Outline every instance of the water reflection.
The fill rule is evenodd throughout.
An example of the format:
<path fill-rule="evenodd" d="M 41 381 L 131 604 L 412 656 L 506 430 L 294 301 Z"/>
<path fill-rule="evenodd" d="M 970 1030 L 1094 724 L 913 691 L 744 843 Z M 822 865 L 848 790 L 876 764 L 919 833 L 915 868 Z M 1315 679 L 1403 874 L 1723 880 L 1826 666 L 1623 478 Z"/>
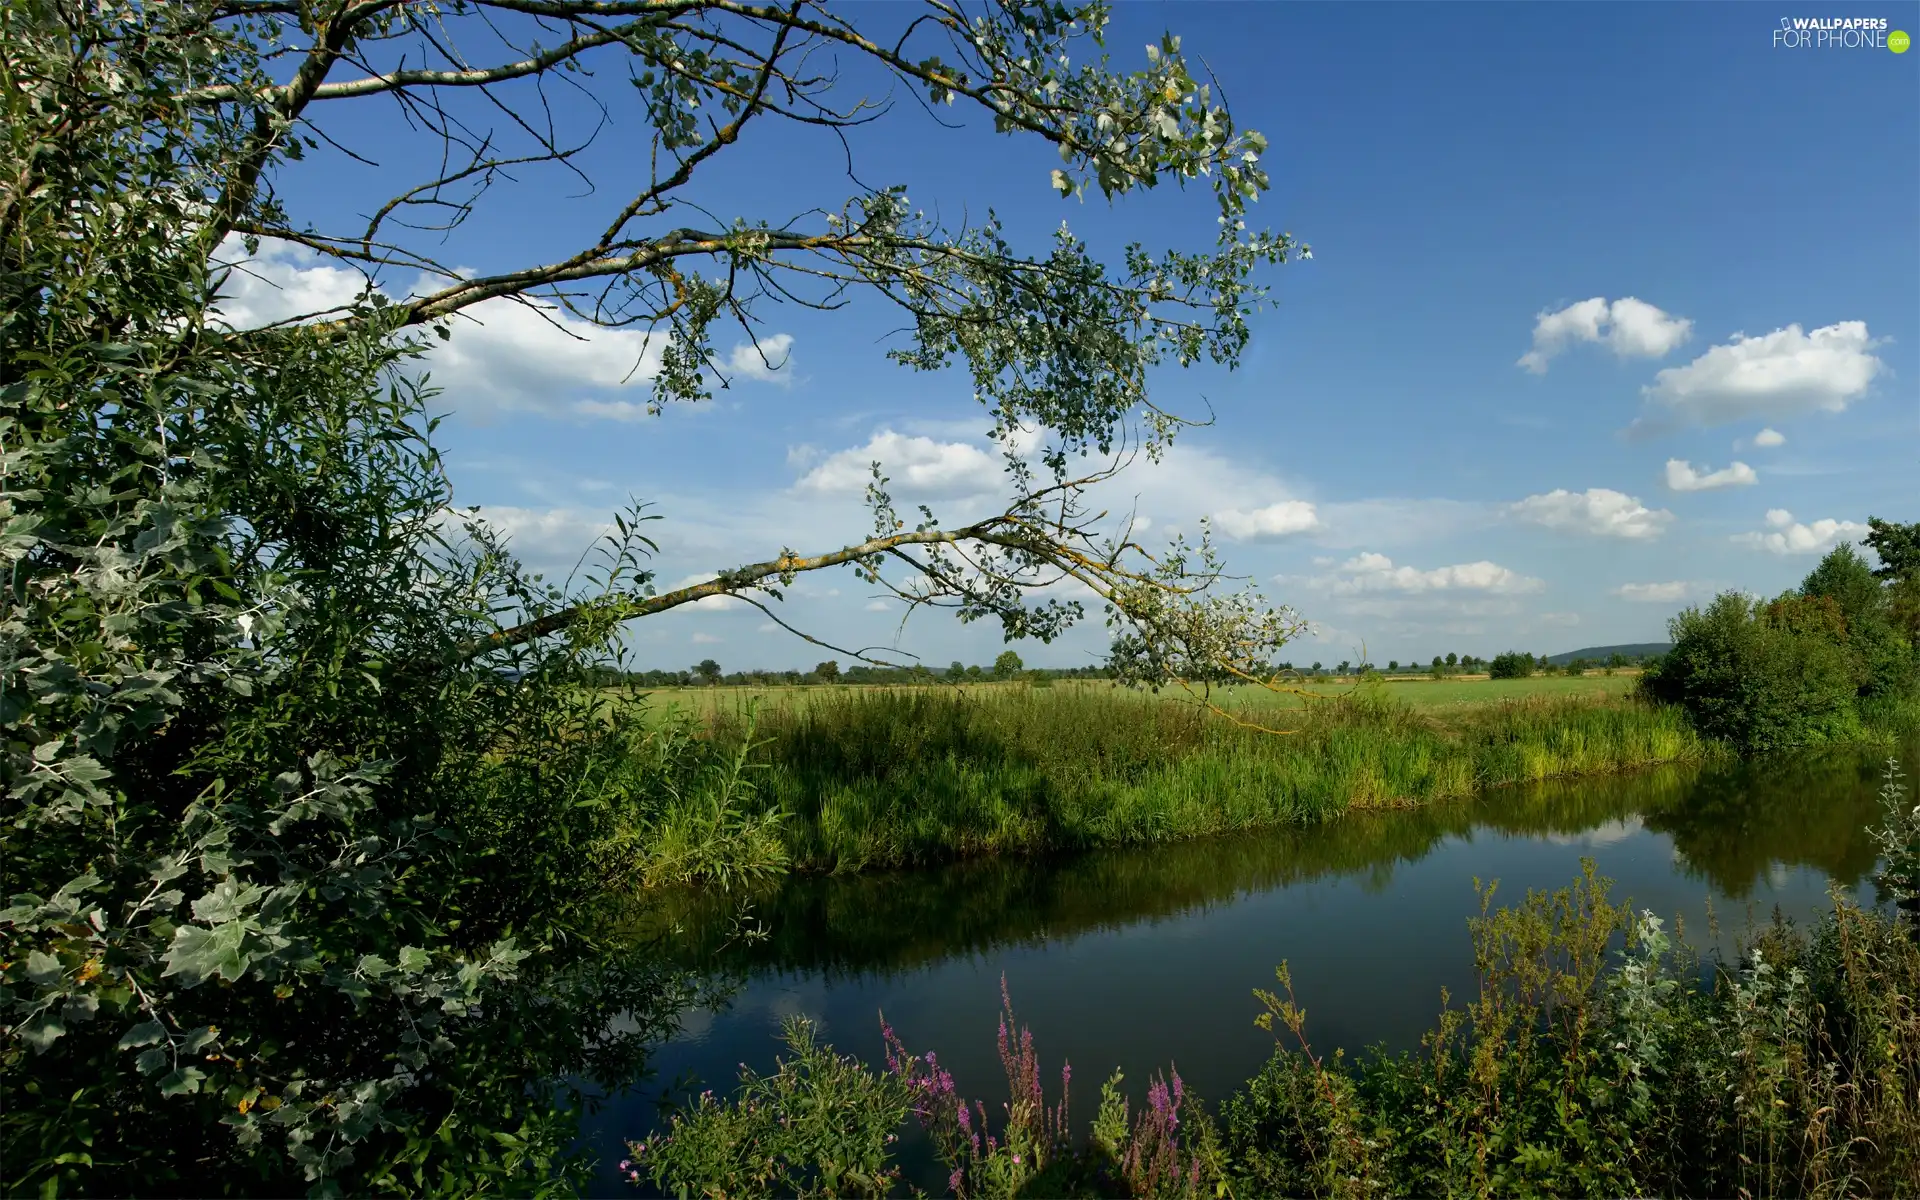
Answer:
<path fill-rule="evenodd" d="M 798 877 L 751 902 L 766 939 L 742 943 L 731 925 L 738 901 L 699 893 L 666 897 L 639 919 L 642 928 L 678 925 L 677 950 L 688 962 L 754 966 L 840 977 L 850 973 L 885 976 L 953 956 L 976 955 L 1207 912 L 1247 896 L 1330 877 L 1350 877 L 1369 895 L 1390 892 L 1399 868 L 1422 860 L 1448 839 L 1516 837 L 1597 852 L 1649 832 L 1672 841 L 1677 872 L 1733 900 L 1747 900 L 1762 886 L 1778 889 L 1781 868 L 1808 867 L 1851 889 L 1868 880 L 1876 857 L 1865 827 L 1877 817 L 1878 762 L 1853 751 L 1810 757 L 1739 764 L 1685 765 L 1605 778 L 1563 781 L 1497 791 L 1471 802 L 1356 814 L 1333 824 L 1257 835 L 1106 852 L 1046 862 L 998 860 L 958 864 L 935 870 L 846 877 Z"/>
<path fill-rule="evenodd" d="M 1476 909 L 1471 878 L 1499 878 L 1502 897 L 1567 885 L 1588 855 L 1617 883 L 1615 895 L 1679 920 L 1695 945 L 1706 945 L 1708 905 L 1720 915 L 1722 948 L 1746 920 L 1817 915 L 1834 883 L 1872 901 L 1873 848 L 1865 829 L 1878 815 L 1879 756 L 1849 752 L 1740 764 L 1697 765 L 1497 791 L 1470 803 L 1354 814 L 1328 826 L 1042 861 L 977 862 L 917 873 L 791 880 L 753 905 L 767 936 L 743 943 L 731 930 L 734 908 L 701 894 L 663 898 L 636 922 L 638 929 L 680 928 L 668 942 L 686 963 L 745 975 L 747 983 L 730 1009 L 698 1018 L 656 1058 L 662 1079 L 685 1073 L 727 1087 L 741 1062 L 770 1067 L 780 1015 L 805 1012 L 842 1051 L 879 1059 L 877 1013 L 882 1009 L 912 1048 L 936 1049 L 966 1091 L 994 1100 L 1004 1086 L 993 1040 L 1001 973 L 1049 1063 L 1075 1062 L 1075 1112 L 1089 1115 L 1099 1082 L 1117 1064 L 1135 1084 L 1171 1060 L 1200 1095 L 1218 1101 L 1264 1060 L 1272 1041 L 1252 1026 L 1251 989 L 1271 984 L 1274 964 L 1288 959 L 1317 1047 L 1412 1046 L 1436 1015 L 1443 986 L 1459 996 L 1473 984 L 1465 919 Z M 609 1161 L 654 1119 L 649 1093 L 638 1093 L 602 1112 L 588 1132 Z"/>

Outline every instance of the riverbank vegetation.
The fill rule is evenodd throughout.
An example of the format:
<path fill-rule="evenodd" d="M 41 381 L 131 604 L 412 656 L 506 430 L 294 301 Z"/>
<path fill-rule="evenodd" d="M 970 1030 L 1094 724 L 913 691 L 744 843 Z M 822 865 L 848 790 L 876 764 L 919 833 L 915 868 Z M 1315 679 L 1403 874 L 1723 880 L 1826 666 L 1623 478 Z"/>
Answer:
<path fill-rule="evenodd" d="M 722 741 L 759 740 L 756 811 L 776 814 L 791 863 L 800 869 L 839 870 L 924 863 L 980 854 L 1054 852 L 1167 841 L 1328 819 L 1350 809 L 1432 802 L 1506 784 L 1624 769 L 1715 753 L 1677 713 L 1630 701 L 1524 700 L 1424 713 L 1396 701 L 1378 684 L 1340 700 L 1286 712 L 1285 734 L 1240 724 L 1199 708 L 1102 689 L 1003 690 L 984 697 L 932 692 L 878 692 L 812 698 L 806 705 L 758 709 L 752 727 L 727 714 L 716 716 L 713 734 Z"/>
<path fill-rule="evenodd" d="M 1439 1018 L 1414 1052 L 1352 1054 L 1314 1046 L 1284 963 L 1275 990 L 1255 991 L 1248 1018 L 1277 1036 L 1271 1058 L 1213 1113 L 1172 1072 L 1151 1081 L 1145 1106 L 1132 1112 L 1113 1075 L 1089 1128 L 1074 1126 L 1064 1100 L 1072 1068 L 1063 1062 L 1055 1094 L 1033 1036 L 1006 1005 L 997 1035 L 1008 1100 L 987 1105 L 928 1054 L 914 1056 L 883 1023 L 886 1062 L 870 1068 L 818 1044 L 805 1022 L 788 1022 L 789 1057 L 767 1078 L 745 1069 L 735 1098 L 702 1095 L 653 1136 L 631 1144 L 621 1170 L 644 1190 L 710 1194 L 879 1195 L 896 1189 L 895 1130 L 910 1115 L 927 1131 L 952 1196 L 1298 1196 L 1572 1194 L 1707 1196 L 1906 1195 L 1920 1187 L 1920 939 L 1911 917 L 1920 871 L 1920 808 L 1890 763 L 1876 832 L 1893 909 L 1862 908 L 1835 891 L 1832 912 L 1807 931 L 1780 920 L 1748 932 L 1731 961 L 1702 960 L 1654 914 L 1617 901 L 1591 861 L 1570 887 L 1496 907 L 1497 884 L 1481 885 L 1482 910 L 1467 929 L 1480 986 L 1461 1006 L 1442 993 Z"/>
<path fill-rule="evenodd" d="M 1724 592 L 1704 608 L 1687 608 L 1669 623 L 1674 648 L 1640 679 L 1642 695 L 1681 710 L 1701 734 L 1749 752 L 1863 738 L 1869 730 L 1920 726 L 1920 626 L 1908 615 L 1909 595 L 1920 586 L 1920 565 L 1893 549 L 1896 539 L 1912 539 L 1916 529 L 1875 520 L 1867 544 L 1888 546 L 1887 556 L 1877 571 L 1849 544 L 1836 547 L 1808 574 L 1800 587 L 1764 602 L 1738 592 Z"/>

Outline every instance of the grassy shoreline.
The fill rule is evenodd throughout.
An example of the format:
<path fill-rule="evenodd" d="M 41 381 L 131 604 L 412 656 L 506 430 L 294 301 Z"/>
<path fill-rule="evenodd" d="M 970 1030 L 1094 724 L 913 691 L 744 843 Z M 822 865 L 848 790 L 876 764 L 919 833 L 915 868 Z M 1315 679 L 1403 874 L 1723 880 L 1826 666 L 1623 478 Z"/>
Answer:
<path fill-rule="evenodd" d="M 1398 702 L 1378 687 L 1286 714 L 1288 735 L 1247 729 L 1189 706 L 1103 688 L 1004 689 L 977 695 L 937 690 L 853 691 L 761 706 L 755 717 L 751 798 L 741 800 L 757 817 L 774 813 L 790 870 L 840 872 L 921 865 L 986 855 L 1051 853 L 1166 842 L 1329 820 L 1350 810 L 1422 804 L 1549 778 L 1601 774 L 1726 753 L 1693 733 L 1680 713 L 1621 697 L 1539 697 L 1423 710 Z M 743 711 L 711 711 L 706 723 L 718 739 L 735 745 L 748 734 Z"/>

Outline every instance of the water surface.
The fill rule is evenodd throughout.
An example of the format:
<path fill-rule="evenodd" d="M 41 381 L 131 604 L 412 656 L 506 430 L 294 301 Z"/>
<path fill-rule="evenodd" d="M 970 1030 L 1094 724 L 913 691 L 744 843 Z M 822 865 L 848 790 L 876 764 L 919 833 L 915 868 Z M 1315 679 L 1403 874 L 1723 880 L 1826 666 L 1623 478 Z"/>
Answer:
<path fill-rule="evenodd" d="M 997 1107 L 1006 1090 L 994 1043 L 1003 973 L 1021 1022 L 1031 1025 L 1051 1079 L 1063 1057 L 1074 1063 L 1074 1113 L 1090 1118 L 1101 1080 L 1120 1066 L 1138 1099 L 1151 1072 L 1172 1065 L 1203 1098 L 1224 1099 L 1267 1058 L 1273 1040 L 1254 1026 L 1253 988 L 1273 986 L 1275 965 L 1288 961 L 1315 1049 L 1413 1046 L 1439 1010 L 1442 987 L 1462 996 L 1473 984 L 1467 918 L 1479 911 L 1472 880 L 1498 880 L 1500 898 L 1569 885 L 1588 856 L 1616 883 L 1612 894 L 1678 923 L 1693 945 L 1730 952 L 1743 929 L 1779 914 L 1804 924 L 1831 906 L 1830 886 L 1872 904 L 1875 852 L 1865 829 L 1878 818 L 1882 755 L 1832 752 L 1790 759 L 1666 767 L 1639 773 L 1499 790 L 1469 802 L 1350 815 L 1325 826 L 1047 860 L 974 862 L 918 872 L 791 880 L 752 906 L 764 938 L 740 940 L 729 907 L 702 896 L 676 896 L 649 919 L 682 930 L 672 941 L 691 963 L 743 974 L 743 986 L 725 1011 L 692 1013 L 654 1062 L 658 1073 L 590 1119 L 587 1135 L 603 1159 L 602 1191 L 619 1193 L 611 1168 L 627 1138 L 652 1130 L 663 1085 L 680 1077 L 727 1090 L 742 1063 L 770 1070 L 783 1016 L 806 1014 L 839 1051 L 879 1062 L 881 1010 L 912 1051 L 936 1050 L 962 1090 Z"/>

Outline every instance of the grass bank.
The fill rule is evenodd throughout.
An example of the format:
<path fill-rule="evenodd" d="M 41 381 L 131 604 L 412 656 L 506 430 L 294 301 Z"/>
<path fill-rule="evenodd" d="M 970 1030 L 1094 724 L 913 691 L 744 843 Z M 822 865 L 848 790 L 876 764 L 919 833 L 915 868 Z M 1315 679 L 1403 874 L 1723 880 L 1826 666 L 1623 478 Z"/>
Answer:
<path fill-rule="evenodd" d="M 763 705 L 757 712 L 753 805 L 776 812 L 788 862 L 795 869 L 844 871 L 1004 853 L 1040 853 L 1161 842 L 1328 819 L 1351 809 L 1429 803 L 1503 785 L 1633 768 L 1719 753 L 1691 731 L 1680 713 L 1621 698 L 1539 697 L 1425 711 L 1397 701 L 1384 688 L 1365 689 L 1346 700 L 1288 713 L 1285 736 L 1248 729 L 1201 710 L 1109 688 L 1053 688 L 986 691 L 898 690 L 811 695 L 804 703 Z M 743 714 L 721 709 L 708 718 L 717 737 L 732 742 L 746 734 Z"/>

